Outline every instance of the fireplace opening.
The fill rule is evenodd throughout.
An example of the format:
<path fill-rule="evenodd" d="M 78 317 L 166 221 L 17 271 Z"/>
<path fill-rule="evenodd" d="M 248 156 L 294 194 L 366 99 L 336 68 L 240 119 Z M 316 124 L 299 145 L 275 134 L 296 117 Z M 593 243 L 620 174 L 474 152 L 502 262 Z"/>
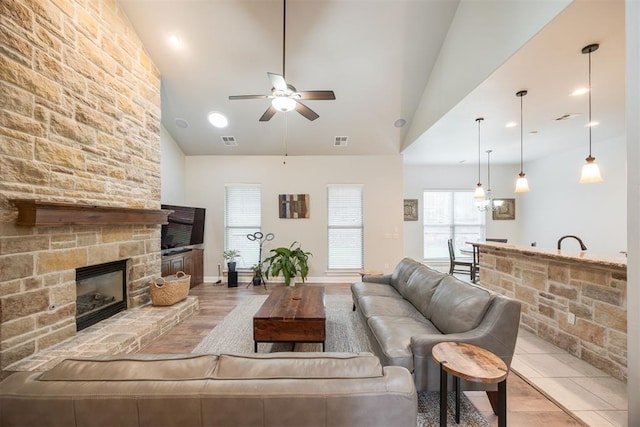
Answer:
<path fill-rule="evenodd" d="M 126 270 L 127 260 L 122 260 L 113 262 L 90 266 L 76 269 L 76 321 L 77 331 L 84 329 L 121 311 L 126 310 Z"/>

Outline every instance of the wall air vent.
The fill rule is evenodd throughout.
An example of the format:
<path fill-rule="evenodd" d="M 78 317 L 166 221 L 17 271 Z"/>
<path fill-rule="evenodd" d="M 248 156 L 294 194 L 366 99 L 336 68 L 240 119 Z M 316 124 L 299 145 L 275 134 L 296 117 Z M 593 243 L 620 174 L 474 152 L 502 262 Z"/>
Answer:
<path fill-rule="evenodd" d="M 237 142 L 234 136 L 221 136 L 222 141 L 224 145 L 225 146 L 229 147 L 234 146 L 238 146 Z"/>
<path fill-rule="evenodd" d="M 334 139 L 334 146 L 339 147 L 343 147 L 347 146 L 348 142 L 348 137 L 346 136 L 335 136 Z"/>

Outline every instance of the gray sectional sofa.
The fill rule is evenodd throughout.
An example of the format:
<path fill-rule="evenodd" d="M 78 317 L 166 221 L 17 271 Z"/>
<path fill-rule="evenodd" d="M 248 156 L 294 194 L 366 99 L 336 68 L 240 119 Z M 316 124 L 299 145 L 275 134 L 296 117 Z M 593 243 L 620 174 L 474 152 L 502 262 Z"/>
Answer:
<path fill-rule="evenodd" d="M 140 354 L 102 357 L 90 359 L 68 359 L 46 372 L 17 372 L 0 382 L 0 426 L 33 426 L 41 427 L 64 426 L 146 426 L 151 427 L 174 426 L 292 426 L 416 426 L 417 395 L 411 374 L 404 367 L 382 367 L 378 358 L 369 353 L 286 353 L 223 355 L 152 355 Z"/>
<path fill-rule="evenodd" d="M 410 258 L 404 258 L 391 275 L 377 276 L 364 276 L 361 282 L 353 283 L 351 287 L 354 304 L 354 310 L 358 311 L 364 322 L 374 351 L 384 365 L 402 366 L 412 372 L 418 392 L 439 390 L 439 368 L 432 359 L 431 350 L 437 343 L 445 341 L 467 342 L 488 349 L 500 357 L 510 366 L 517 337 L 520 315 L 520 302 L 492 292 L 467 282 L 462 281 L 453 276 L 436 271 Z M 496 390 L 496 384 L 463 383 L 465 390 Z"/>

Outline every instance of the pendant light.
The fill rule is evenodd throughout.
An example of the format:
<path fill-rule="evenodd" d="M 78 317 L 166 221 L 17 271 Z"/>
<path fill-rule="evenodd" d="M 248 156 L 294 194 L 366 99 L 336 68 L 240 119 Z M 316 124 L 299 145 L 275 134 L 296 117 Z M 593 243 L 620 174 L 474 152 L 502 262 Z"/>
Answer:
<path fill-rule="evenodd" d="M 520 155 L 520 170 L 519 177 L 516 182 L 515 193 L 521 193 L 530 191 L 529 185 L 527 179 L 523 170 L 523 98 L 528 93 L 527 90 L 523 90 L 516 93 L 516 96 L 520 98 Z"/>
<path fill-rule="evenodd" d="M 478 123 L 478 182 L 473 197 L 478 201 L 485 199 L 485 193 L 481 183 L 480 172 L 481 152 L 480 141 L 480 124 L 485 118 L 480 117 L 474 120 Z"/>
<path fill-rule="evenodd" d="M 581 177 L 579 183 L 587 183 L 602 182 L 603 178 L 601 177 L 598 165 L 595 162 L 595 157 L 593 157 L 591 152 L 592 146 L 592 126 L 591 103 L 591 92 L 592 88 L 591 81 L 591 53 L 596 51 L 599 47 L 599 44 L 590 44 L 582 49 L 582 54 L 588 54 L 588 70 L 589 70 L 588 74 L 589 78 L 588 83 L 588 98 L 589 102 L 588 107 L 588 117 L 589 139 L 589 156 L 585 159 L 586 163 L 583 167 Z"/>
<path fill-rule="evenodd" d="M 487 211 L 493 211 L 498 209 L 503 204 L 503 200 L 494 200 L 492 194 L 490 182 L 490 155 L 492 152 L 492 150 L 486 150 L 487 156 L 487 184 L 486 199 L 476 205 L 477 209 L 482 212 Z"/>

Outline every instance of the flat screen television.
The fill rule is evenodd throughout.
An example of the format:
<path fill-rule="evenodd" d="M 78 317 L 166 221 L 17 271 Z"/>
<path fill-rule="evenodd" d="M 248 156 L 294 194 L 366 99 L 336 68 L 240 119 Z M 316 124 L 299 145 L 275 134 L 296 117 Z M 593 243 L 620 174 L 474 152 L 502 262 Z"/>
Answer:
<path fill-rule="evenodd" d="M 166 205 L 163 204 L 160 208 L 174 211 L 168 217 L 168 224 L 162 225 L 161 236 L 161 249 L 166 250 L 181 249 L 186 247 L 203 243 L 205 222 L 205 208 L 189 207 L 184 206 Z"/>

